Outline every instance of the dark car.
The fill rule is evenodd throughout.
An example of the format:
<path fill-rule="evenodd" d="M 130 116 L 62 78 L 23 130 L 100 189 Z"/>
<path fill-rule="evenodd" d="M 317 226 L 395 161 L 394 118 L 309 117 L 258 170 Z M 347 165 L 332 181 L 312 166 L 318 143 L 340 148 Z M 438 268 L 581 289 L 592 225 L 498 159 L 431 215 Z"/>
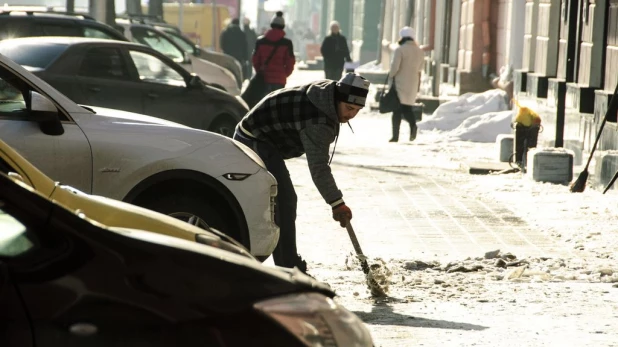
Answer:
<path fill-rule="evenodd" d="M 287 271 L 267 267 L 252 259 L 211 247 L 135 229 L 108 228 L 63 208 L 5 175 L 0 173 L 0 347 L 141 346 L 361 346 L 371 346 L 371 338 L 365 326 L 356 316 L 332 300 L 334 293 L 326 286 L 295 270 Z"/>
<path fill-rule="evenodd" d="M 4 10 L 0 8 L 0 40 L 25 37 L 42 36 L 62 36 L 85 37 L 128 41 L 126 37 L 117 29 L 103 23 L 98 22 L 92 17 L 82 14 L 56 13 L 39 12 L 26 10 L 27 11 Z"/>
<path fill-rule="evenodd" d="M 235 126 L 248 110 L 244 101 L 225 92 L 209 86 L 164 55 L 146 46 L 139 44 L 112 40 L 66 37 L 35 37 L 0 41 L 0 53 L 27 68 L 77 103 L 117 109 L 150 115 L 199 129 L 212 131 L 232 137 Z"/>

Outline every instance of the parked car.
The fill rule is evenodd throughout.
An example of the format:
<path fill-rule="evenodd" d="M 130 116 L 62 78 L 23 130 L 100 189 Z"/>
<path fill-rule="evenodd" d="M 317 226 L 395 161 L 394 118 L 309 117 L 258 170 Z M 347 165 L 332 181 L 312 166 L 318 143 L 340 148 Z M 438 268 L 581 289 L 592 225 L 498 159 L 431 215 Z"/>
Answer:
<path fill-rule="evenodd" d="M 329 287 L 295 270 L 286 271 L 264 266 L 254 260 L 223 250 L 141 230 L 107 227 L 90 219 L 86 215 L 68 210 L 23 185 L 0 173 L 0 318 L 3 332 L 0 336 L 0 345 L 4 347 L 57 346 L 140 346 L 157 347 L 162 346 L 372 346 L 372 340 L 368 330 L 357 316 L 332 300 L 334 294 Z"/>
<path fill-rule="evenodd" d="M 233 57 L 227 54 L 201 48 L 201 47 L 188 37 L 182 33 L 178 26 L 165 22 L 160 16 L 149 15 L 143 14 L 139 15 L 135 14 L 131 14 L 124 18 L 133 23 L 146 24 L 152 26 L 168 35 L 173 41 L 185 51 L 195 56 L 228 69 L 236 78 L 239 88 L 242 89 L 243 80 L 242 68 L 241 64 Z"/>
<path fill-rule="evenodd" d="M 0 40 L 23 37 L 44 36 L 90 37 L 125 41 L 129 41 L 123 34 L 126 28 L 122 21 L 113 27 L 96 21 L 93 17 L 83 14 L 48 11 L 44 11 L 38 6 L 4 6 L 0 11 Z M 135 28 L 137 42 L 145 44 L 169 56 L 186 69 L 199 75 L 206 83 L 222 90 L 228 91 L 233 95 L 240 95 L 240 90 L 236 83 L 236 79 L 233 74 L 222 67 L 205 61 L 193 61 L 190 55 L 185 56 L 182 49 L 174 44 L 169 38 L 165 38 L 162 33 L 145 32 Z M 127 30 L 128 34 L 134 30 Z"/>
<path fill-rule="evenodd" d="M 176 30 L 171 25 L 155 24 L 150 24 L 167 34 L 173 41 L 185 51 L 195 56 L 228 69 L 235 77 L 238 86 L 241 91 L 244 79 L 241 64 L 233 57 L 227 54 L 202 48 L 195 44 L 190 38 Z"/>
<path fill-rule="evenodd" d="M 198 218 L 196 225 L 207 224 L 236 239 L 255 256 L 263 258 L 271 254 L 278 240 L 279 230 L 274 221 L 274 201 L 277 191 L 276 180 L 267 170 L 259 157 L 247 147 L 229 138 L 213 133 L 194 129 L 152 117 L 125 112 L 94 107 L 85 108 L 77 105 L 48 84 L 8 58 L 0 55 L 0 138 L 17 151 L 52 179 L 72 186 L 84 192 L 124 201 L 185 220 Z"/>
<path fill-rule="evenodd" d="M 196 76 L 189 73 L 164 55 L 146 46 L 134 43 L 110 40 L 68 37 L 34 37 L 0 41 L 0 53 L 27 68 L 77 103 L 111 108 L 150 115 L 196 128 L 215 132 L 231 137 L 236 125 L 248 111 L 248 107 L 242 99 L 206 85 Z"/>
<path fill-rule="evenodd" d="M 150 25 L 134 23 L 129 20 L 121 19 L 117 19 L 116 24 L 124 28 L 124 36 L 131 41 L 146 45 L 167 56 L 183 66 L 187 70 L 196 74 L 205 81 L 214 86 L 219 86 L 226 91 L 233 95 L 240 95 L 241 91 L 233 74 L 225 68 L 189 53 L 186 53 L 184 49 L 175 43 L 173 39 L 163 32 Z"/>
<path fill-rule="evenodd" d="M 85 14 L 79 14 L 60 12 L 42 12 L 34 7 L 23 7 L 5 6 L 0 8 L 0 40 L 25 37 L 42 36 L 64 36 L 87 37 L 125 41 L 129 41 L 121 32 L 108 25 L 98 22 L 92 17 Z"/>
<path fill-rule="evenodd" d="M 70 186 L 55 182 L 35 167 L 4 142 L 0 139 L 0 172 L 27 185 L 49 199 L 77 213 L 84 213 L 90 218 L 108 226 L 140 229 L 208 245 L 253 258 L 250 254 L 242 245 L 232 238 L 205 224 L 197 225 L 200 219 L 194 217 L 184 222 L 172 217 L 120 201 L 103 197 L 86 194 Z"/>

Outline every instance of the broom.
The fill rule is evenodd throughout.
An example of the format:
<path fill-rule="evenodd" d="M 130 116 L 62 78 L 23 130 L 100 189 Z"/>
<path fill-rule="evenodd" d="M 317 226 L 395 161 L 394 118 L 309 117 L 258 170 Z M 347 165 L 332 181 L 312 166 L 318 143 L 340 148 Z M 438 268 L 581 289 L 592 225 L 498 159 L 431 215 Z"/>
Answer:
<path fill-rule="evenodd" d="M 598 132 L 593 146 L 589 157 L 584 169 L 580 174 L 576 180 L 570 187 L 570 192 L 577 193 L 582 193 L 585 189 L 586 183 L 589 174 L 588 171 L 589 166 L 595 150 L 600 139 L 601 134 L 606 123 L 609 115 L 610 111 L 615 109 L 618 103 L 618 84 L 617 84 L 609 105 L 606 112 Z"/>

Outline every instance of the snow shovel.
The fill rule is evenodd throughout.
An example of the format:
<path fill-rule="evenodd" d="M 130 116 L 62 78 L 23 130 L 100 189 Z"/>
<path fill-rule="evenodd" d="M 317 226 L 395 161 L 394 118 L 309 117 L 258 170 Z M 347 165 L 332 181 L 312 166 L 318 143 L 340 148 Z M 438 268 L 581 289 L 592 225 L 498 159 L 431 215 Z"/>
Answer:
<path fill-rule="evenodd" d="M 383 289 L 378 283 L 375 279 L 368 264 L 367 259 L 364 255 L 361 248 L 353 228 L 349 220 L 344 219 L 345 225 L 356 253 L 357 257 L 361 264 L 362 269 L 366 277 L 367 284 L 373 297 L 387 297 L 387 295 Z"/>

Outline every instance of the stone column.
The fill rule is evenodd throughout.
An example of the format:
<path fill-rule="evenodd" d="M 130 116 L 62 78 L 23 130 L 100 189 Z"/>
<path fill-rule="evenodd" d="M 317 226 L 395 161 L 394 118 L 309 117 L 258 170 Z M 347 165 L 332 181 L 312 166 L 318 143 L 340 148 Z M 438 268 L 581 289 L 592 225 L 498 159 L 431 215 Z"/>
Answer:
<path fill-rule="evenodd" d="M 351 0 L 335 0 L 334 16 L 334 20 L 338 21 L 340 25 L 341 30 L 343 31 L 344 35 L 351 36 L 352 26 L 351 16 L 352 10 L 352 4 Z"/>
<path fill-rule="evenodd" d="M 536 48 L 536 41 L 538 17 L 538 8 L 539 0 L 526 0 L 526 7 L 524 35 L 524 42 L 522 62 L 522 71 L 532 72 L 534 71 L 534 67 Z"/>
<path fill-rule="evenodd" d="M 126 0 L 126 12 L 129 14 L 142 14 L 142 10 L 140 2 L 140 0 Z"/>
<path fill-rule="evenodd" d="M 360 63 L 362 64 L 376 59 L 376 57 L 380 49 L 379 27 L 381 10 L 381 2 L 379 1 L 365 0 L 363 8 L 362 31 L 362 44 L 360 52 Z"/>
<path fill-rule="evenodd" d="M 603 70 L 602 68 L 605 50 L 604 46 L 606 21 L 608 6 L 607 0 L 594 0 L 589 2 L 584 0 L 580 25 L 581 25 L 581 39 L 579 61 L 579 72 L 577 82 L 582 86 L 596 88 L 602 87 L 603 75 Z"/>
<path fill-rule="evenodd" d="M 534 71 L 541 76 L 551 77 L 556 76 L 558 59 L 558 41 L 560 29 L 561 11 L 560 0 L 540 0 L 538 10 L 538 20 L 536 40 L 536 49 L 534 62 Z"/>
<path fill-rule="evenodd" d="M 163 1 L 161 0 L 149 0 L 148 10 L 148 14 L 150 15 L 159 16 L 163 19 Z"/>
<path fill-rule="evenodd" d="M 100 0 L 89 0 L 89 11 L 97 21 L 103 22 L 109 25 L 115 25 L 115 5 L 114 1 Z"/>
<path fill-rule="evenodd" d="M 326 36 L 328 35 L 329 30 L 328 26 L 329 22 L 329 0 L 322 0 L 321 5 L 320 29 L 320 36 L 322 39 Z"/>

